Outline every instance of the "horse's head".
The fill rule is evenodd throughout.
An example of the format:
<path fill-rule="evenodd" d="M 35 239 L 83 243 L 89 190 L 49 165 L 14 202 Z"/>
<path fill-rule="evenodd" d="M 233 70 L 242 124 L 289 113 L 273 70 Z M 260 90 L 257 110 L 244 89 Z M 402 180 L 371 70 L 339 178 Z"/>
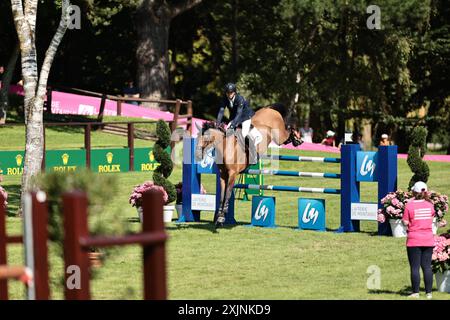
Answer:
<path fill-rule="evenodd" d="M 225 130 L 223 126 L 218 126 L 213 122 L 204 122 L 201 128 L 197 123 L 196 125 L 199 131 L 197 139 L 197 143 L 195 151 L 195 157 L 196 161 L 201 161 L 203 157 L 204 152 L 212 148 L 215 148 L 217 142 L 218 142 L 224 137 Z"/>

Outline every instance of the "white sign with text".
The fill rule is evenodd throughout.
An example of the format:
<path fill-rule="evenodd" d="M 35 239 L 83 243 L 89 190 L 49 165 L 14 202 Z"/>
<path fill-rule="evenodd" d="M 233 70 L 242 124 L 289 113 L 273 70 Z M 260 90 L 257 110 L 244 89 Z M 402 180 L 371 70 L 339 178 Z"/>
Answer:
<path fill-rule="evenodd" d="M 216 209 L 216 195 L 200 194 L 192 194 L 192 199 L 191 206 L 192 210 L 200 210 L 215 211 Z"/>
<path fill-rule="evenodd" d="M 364 220 L 377 221 L 377 216 L 378 204 L 376 203 L 351 203 L 351 220 Z"/>

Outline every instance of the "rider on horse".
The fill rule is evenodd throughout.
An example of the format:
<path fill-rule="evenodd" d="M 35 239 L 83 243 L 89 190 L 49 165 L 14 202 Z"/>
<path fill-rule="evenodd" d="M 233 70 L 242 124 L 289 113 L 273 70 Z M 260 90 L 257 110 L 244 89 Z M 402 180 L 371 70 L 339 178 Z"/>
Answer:
<path fill-rule="evenodd" d="M 251 119 L 255 112 L 251 109 L 247 100 L 241 95 L 237 91 L 236 85 L 233 83 L 228 83 L 225 87 L 225 95 L 221 101 L 217 118 L 217 125 L 221 125 L 224 114 L 225 108 L 228 108 L 230 112 L 230 116 L 229 123 L 227 127 L 227 136 L 234 134 L 234 130 L 240 127 L 243 138 L 249 137 L 249 161 L 251 165 L 257 162 L 256 144 L 258 139 L 253 134 L 249 134 L 251 131 Z"/>

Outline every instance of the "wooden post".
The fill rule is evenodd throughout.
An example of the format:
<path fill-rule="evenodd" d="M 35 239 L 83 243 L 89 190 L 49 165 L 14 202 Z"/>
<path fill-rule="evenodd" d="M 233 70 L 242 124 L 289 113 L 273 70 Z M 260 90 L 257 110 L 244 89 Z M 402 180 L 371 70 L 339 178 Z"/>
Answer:
<path fill-rule="evenodd" d="M 4 201 L 2 194 L 0 194 L 0 265 L 7 265 L 7 246 L 6 225 L 6 211 L 3 205 Z M 7 279 L 0 279 L 0 300 L 8 300 L 8 284 Z"/>
<path fill-rule="evenodd" d="M 122 102 L 121 100 L 117 100 L 117 116 L 121 116 L 122 110 Z"/>
<path fill-rule="evenodd" d="M 134 171 L 134 123 L 129 123 L 127 124 L 128 128 L 128 139 L 129 157 L 129 171 Z"/>
<path fill-rule="evenodd" d="M 88 202 L 86 194 L 79 192 L 73 192 L 71 193 L 64 193 L 63 198 L 64 228 L 64 240 L 65 280 L 65 299 L 70 300 L 90 300 L 89 277 L 89 260 L 88 253 L 80 246 L 80 237 L 88 238 L 87 210 Z"/>
<path fill-rule="evenodd" d="M 172 124 L 171 125 L 171 133 L 173 133 L 177 128 L 178 120 L 180 112 L 181 106 L 181 100 L 177 98 L 176 103 L 175 110 Z M 175 145 L 175 141 L 171 141 L 170 145 L 173 152 Z"/>
<path fill-rule="evenodd" d="M 193 108 L 192 101 L 190 100 L 188 100 L 187 110 L 187 114 L 190 115 L 190 118 L 188 119 L 186 131 L 187 130 L 189 131 L 191 136 L 192 136 L 193 120 Z"/>
<path fill-rule="evenodd" d="M 37 197 L 36 193 L 32 193 L 32 207 L 33 241 L 34 263 L 34 272 L 35 294 L 36 300 L 48 300 L 50 296 L 49 280 L 48 249 L 47 243 L 48 237 L 48 213 L 47 202 Z"/>
<path fill-rule="evenodd" d="M 102 94 L 100 108 L 98 116 L 97 122 L 101 122 L 103 121 L 103 117 L 106 101 L 106 94 Z"/>
<path fill-rule="evenodd" d="M 52 109 L 51 111 L 52 103 L 52 89 L 53 88 L 49 87 L 47 89 L 47 111 L 46 109 L 47 114 L 52 114 Z"/>
<path fill-rule="evenodd" d="M 87 124 L 84 131 L 85 137 L 84 136 L 86 155 L 86 166 L 89 170 L 91 167 L 91 124 Z"/>
<path fill-rule="evenodd" d="M 167 299 L 166 268 L 165 245 L 165 241 L 157 244 L 145 244 L 143 248 L 144 254 L 144 300 L 160 300 Z M 164 204 L 162 194 L 155 191 L 148 191 L 143 196 L 143 233 L 160 232 L 165 232 L 165 228 L 163 220 L 163 206 Z"/>

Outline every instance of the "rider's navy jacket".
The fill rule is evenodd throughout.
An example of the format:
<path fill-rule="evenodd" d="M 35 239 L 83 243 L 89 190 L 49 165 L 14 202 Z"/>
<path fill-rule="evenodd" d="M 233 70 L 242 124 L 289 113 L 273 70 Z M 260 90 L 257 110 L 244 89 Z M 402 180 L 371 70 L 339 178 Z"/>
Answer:
<path fill-rule="evenodd" d="M 219 108 L 219 112 L 217 118 L 217 122 L 221 123 L 224 114 L 225 108 L 229 108 L 230 112 L 230 121 L 229 125 L 235 128 L 253 116 L 255 112 L 250 108 L 248 101 L 246 101 L 244 97 L 236 93 L 232 106 L 230 100 L 226 96 L 221 100 Z"/>

